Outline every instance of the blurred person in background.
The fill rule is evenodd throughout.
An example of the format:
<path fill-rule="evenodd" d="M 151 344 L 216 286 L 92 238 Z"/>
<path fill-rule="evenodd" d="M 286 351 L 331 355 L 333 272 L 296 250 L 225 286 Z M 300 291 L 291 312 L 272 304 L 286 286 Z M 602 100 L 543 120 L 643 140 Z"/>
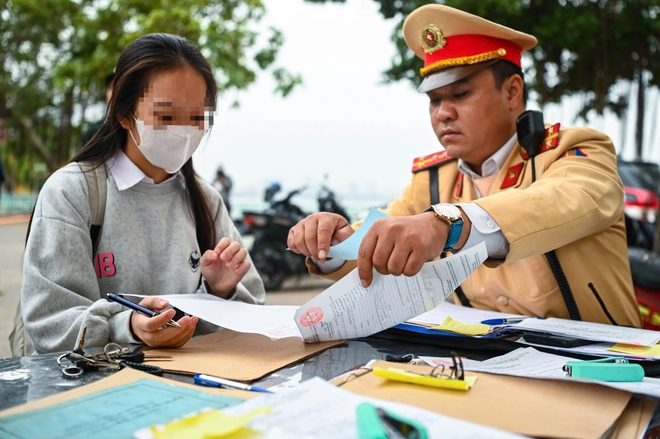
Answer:
<path fill-rule="evenodd" d="M 233 183 L 231 178 L 227 175 L 225 173 L 222 167 L 219 167 L 217 171 L 216 178 L 214 182 L 213 181 L 213 186 L 220 194 L 227 210 L 230 215 L 231 213 L 231 209 L 230 202 L 229 198 Z"/>
<path fill-rule="evenodd" d="M 5 180 L 5 175 L 3 162 L 1 153 L 0 155 L 0 206 L 2 205 L 1 201 L 2 191 Z"/>

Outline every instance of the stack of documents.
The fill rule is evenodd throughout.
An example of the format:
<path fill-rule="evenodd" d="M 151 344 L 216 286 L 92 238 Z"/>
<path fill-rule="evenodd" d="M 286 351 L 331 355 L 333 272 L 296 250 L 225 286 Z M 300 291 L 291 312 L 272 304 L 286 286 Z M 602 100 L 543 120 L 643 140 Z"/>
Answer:
<path fill-rule="evenodd" d="M 523 438 L 518 435 L 446 416 L 399 403 L 360 396 L 340 389 L 318 378 L 314 378 L 295 388 L 285 389 L 273 395 L 255 397 L 255 392 L 230 392 L 192 386 L 151 376 L 134 370 L 126 369 L 103 380 L 5 412 L 0 412 L 0 436 L 7 439 L 33 437 L 43 438 L 132 438 L 143 439 L 155 437 L 153 427 L 202 412 L 208 409 L 221 409 L 223 417 L 232 421 L 235 433 L 241 437 L 276 438 L 304 438 L 353 439 L 358 437 L 356 407 L 364 402 L 368 402 L 414 421 L 425 427 L 430 438 L 470 439 L 475 438 L 510 439 Z M 190 434 L 180 434 L 174 437 L 218 437 L 219 431 L 228 431 L 227 425 L 220 425 L 217 430 L 211 422 L 191 429 Z M 247 401 L 227 395 L 242 394 Z"/>
<path fill-rule="evenodd" d="M 160 296 L 181 310 L 222 327 L 236 331 L 261 334 L 276 339 L 295 337 L 311 342 L 338 340 L 368 336 L 435 308 L 487 258 L 486 247 L 483 243 L 451 257 L 426 263 L 420 273 L 411 277 L 402 276 L 382 275 L 375 271 L 372 285 L 368 288 L 362 287 L 356 269 L 301 307 L 289 306 L 264 306 L 224 300 L 208 294 L 168 295 Z M 131 295 L 138 298 L 145 296 Z"/>
<path fill-rule="evenodd" d="M 507 354 L 482 361 L 468 360 L 463 360 L 464 369 L 470 371 L 530 378 L 560 380 L 575 382 L 583 382 L 601 385 L 639 394 L 660 398 L 660 379 L 647 377 L 639 382 L 612 382 L 580 379 L 567 376 L 563 368 L 567 361 L 576 361 L 573 358 L 541 352 L 531 348 L 521 348 Z M 447 363 L 447 358 L 421 357 L 428 365 L 435 366 Z"/>

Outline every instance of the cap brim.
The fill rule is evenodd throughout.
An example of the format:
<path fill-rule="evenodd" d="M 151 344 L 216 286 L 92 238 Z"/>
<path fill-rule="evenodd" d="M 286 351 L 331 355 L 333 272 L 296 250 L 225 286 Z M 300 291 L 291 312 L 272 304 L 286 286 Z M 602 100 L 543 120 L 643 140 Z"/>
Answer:
<path fill-rule="evenodd" d="M 418 92 L 423 93 L 449 85 L 483 69 L 497 62 L 499 60 L 494 60 L 490 61 L 482 62 L 476 64 L 459 66 L 446 68 L 432 73 L 425 77 L 418 89 Z"/>

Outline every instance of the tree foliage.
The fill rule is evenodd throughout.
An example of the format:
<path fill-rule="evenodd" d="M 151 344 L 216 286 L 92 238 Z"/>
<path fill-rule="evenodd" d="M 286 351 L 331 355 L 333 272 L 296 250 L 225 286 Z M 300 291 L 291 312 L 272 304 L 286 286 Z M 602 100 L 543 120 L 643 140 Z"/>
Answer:
<path fill-rule="evenodd" d="M 284 41 L 282 33 L 276 29 L 261 29 L 260 22 L 266 10 L 261 0 L 0 0 L 0 139 L 7 170 L 14 183 L 29 183 L 35 176 L 35 163 L 43 162 L 50 172 L 65 162 L 79 145 L 81 131 L 91 120 L 100 118 L 104 107 L 105 77 L 112 71 L 123 48 L 140 35 L 155 32 L 173 33 L 187 38 L 199 47 L 215 69 L 220 92 L 243 89 L 255 81 L 258 72 L 271 68 L 277 85 L 275 90 L 285 97 L 302 79 L 275 65 L 278 52 Z"/>
<path fill-rule="evenodd" d="M 526 78 L 540 105 L 559 102 L 565 95 L 581 95 L 584 99 L 579 115 L 585 119 L 591 110 L 600 115 L 607 109 L 620 116 L 628 108 L 629 98 L 627 94 L 617 94 L 615 85 L 623 81 L 638 84 L 638 148 L 641 153 L 641 133 L 643 129 L 644 92 L 649 87 L 659 87 L 660 80 L 660 0 L 445 0 L 437 2 L 461 9 L 507 26 L 536 36 L 540 43 L 527 55 L 533 66 Z M 426 0 L 373 0 L 380 5 L 380 12 L 385 18 L 398 20 L 392 36 L 397 51 L 391 66 L 384 74 L 388 81 L 408 80 L 417 85 L 421 80 L 418 73 L 422 63 L 406 46 L 401 30 L 405 17 L 420 6 L 434 2 Z M 346 0 L 305 0 L 313 3 L 344 2 Z"/>

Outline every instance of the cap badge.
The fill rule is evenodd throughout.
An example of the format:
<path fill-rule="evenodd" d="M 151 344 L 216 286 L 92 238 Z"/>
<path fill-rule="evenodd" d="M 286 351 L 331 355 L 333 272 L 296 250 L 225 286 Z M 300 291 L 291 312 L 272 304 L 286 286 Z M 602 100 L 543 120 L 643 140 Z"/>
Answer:
<path fill-rule="evenodd" d="M 426 28 L 422 31 L 421 37 L 424 48 L 425 53 L 431 54 L 438 50 L 443 48 L 447 43 L 443 35 L 441 30 L 436 26 L 431 24 Z"/>

